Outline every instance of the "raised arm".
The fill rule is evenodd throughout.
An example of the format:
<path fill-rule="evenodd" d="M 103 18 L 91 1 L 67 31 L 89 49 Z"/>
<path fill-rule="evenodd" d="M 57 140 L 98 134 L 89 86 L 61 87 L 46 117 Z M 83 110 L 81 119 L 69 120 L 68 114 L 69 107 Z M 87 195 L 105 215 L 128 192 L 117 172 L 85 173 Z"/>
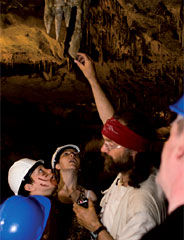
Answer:
<path fill-rule="evenodd" d="M 114 110 L 111 104 L 107 98 L 98 81 L 96 75 L 96 71 L 93 63 L 91 59 L 86 54 L 82 53 L 78 53 L 75 62 L 83 73 L 84 75 L 87 79 L 92 89 L 93 94 L 98 112 L 101 119 L 104 124 L 107 120 L 108 119 L 112 117 L 114 113 Z"/>

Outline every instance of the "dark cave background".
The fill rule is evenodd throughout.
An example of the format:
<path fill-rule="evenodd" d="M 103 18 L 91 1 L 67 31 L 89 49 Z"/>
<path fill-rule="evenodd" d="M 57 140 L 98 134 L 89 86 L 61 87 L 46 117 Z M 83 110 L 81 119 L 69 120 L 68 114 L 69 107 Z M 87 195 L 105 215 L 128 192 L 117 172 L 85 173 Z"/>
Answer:
<path fill-rule="evenodd" d="M 79 145 L 83 151 L 87 144 L 87 150 L 90 154 L 82 164 L 83 168 L 83 182 L 98 191 L 108 185 L 110 181 L 103 173 L 103 159 L 99 153 L 102 123 L 98 115 L 89 84 L 75 65 L 70 57 L 64 55 L 63 43 L 66 30 L 63 21 L 59 43 L 55 39 L 54 25 L 50 35 L 46 34 L 43 22 L 44 6 L 44 0 L 0 0 L 1 8 L 0 30 L 1 52 L 0 64 L 1 68 L 1 202 L 12 194 L 7 183 L 7 175 L 9 167 L 18 159 L 26 157 L 34 159 L 44 159 L 48 167 L 50 167 L 50 159 L 56 148 L 64 144 L 71 143 Z M 183 64 L 183 1 L 175 0 L 152 1 L 148 0 L 141 1 L 135 0 L 128 1 L 124 0 L 94 0 L 91 4 L 87 19 L 83 24 L 83 35 L 80 51 L 88 53 L 94 61 L 100 83 L 116 109 L 120 112 L 126 109 L 139 109 L 147 115 L 158 130 L 160 140 L 165 141 L 169 135 L 169 125 L 175 115 L 170 112 L 169 105 L 175 102 L 184 93 Z"/>

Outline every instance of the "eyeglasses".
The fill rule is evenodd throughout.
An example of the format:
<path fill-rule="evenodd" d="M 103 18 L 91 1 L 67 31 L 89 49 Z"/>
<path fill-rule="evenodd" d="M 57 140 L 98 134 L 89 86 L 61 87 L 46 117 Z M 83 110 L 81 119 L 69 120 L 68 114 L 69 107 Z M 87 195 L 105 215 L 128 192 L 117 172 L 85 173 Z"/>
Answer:
<path fill-rule="evenodd" d="M 104 140 L 104 143 L 103 144 L 108 151 L 110 151 L 114 149 L 118 149 L 122 147 L 121 145 L 117 145 L 116 143 L 109 141 Z"/>

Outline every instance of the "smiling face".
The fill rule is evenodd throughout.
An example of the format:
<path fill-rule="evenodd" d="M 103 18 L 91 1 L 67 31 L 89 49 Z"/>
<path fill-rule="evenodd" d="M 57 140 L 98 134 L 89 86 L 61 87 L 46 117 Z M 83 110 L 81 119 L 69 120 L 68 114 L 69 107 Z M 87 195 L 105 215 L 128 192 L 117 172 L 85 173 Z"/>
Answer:
<path fill-rule="evenodd" d="M 29 191 L 30 193 L 30 195 L 37 195 L 50 196 L 54 190 L 57 184 L 54 174 L 51 171 L 51 169 L 46 169 L 43 165 L 39 165 L 33 172 L 31 175 L 31 177 L 33 181 L 31 184 L 27 184 L 24 186 L 25 190 Z"/>
<path fill-rule="evenodd" d="M 78 170 L 80 166 L 80 161 L 79 154 L 75 149 L 69 148 L 70 149 L 65 149 L 61 154 L 59 160 L 59 161 L 56 165 L 56 169 L 59 170 L 68 170 L 73 169 Z"/>

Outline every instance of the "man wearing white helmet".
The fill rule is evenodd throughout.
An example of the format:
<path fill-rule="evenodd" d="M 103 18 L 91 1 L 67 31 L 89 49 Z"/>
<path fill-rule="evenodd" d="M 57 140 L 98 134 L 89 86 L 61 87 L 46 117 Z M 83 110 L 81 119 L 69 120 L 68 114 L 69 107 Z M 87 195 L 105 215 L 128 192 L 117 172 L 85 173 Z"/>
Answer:
<path fill-rule="evenodd" d="M 14 193 L 16 195 L 28 196 L 31 195 L 40 195 L 49 197 L 51 201 L 51 209 L 47 224 L 47 225 L 41 239 L 56 240 L 60 239 L 58 232 L 60 227 L 57 223 L 57 212 L 56 205 L 51 196 L 56 187 L 57 183 L 55 177 L 51 170 L 44 167 L 44 161 L 40 160 L 36 161 L 28 158 L 24 158 L 15 162 L 10 168 L 8 174 L 8 182 L 11 189 Z"/>
<path fill-rule="evenodd" d="M 47 169 L 43 166 L 44 162 L 45 161 L 41 160 L 36 161 L 31 159 L 25 158 L 24 158 L 14 162 L 14 163 L 10 168 L 8 174 L 8 182 L 11 189 L 14 193 L 16 195 L 21 195 L 25 196 L 32 195 L 37 195 L 50 196 L 54 190 L 57 184 L 55 178 L 54 174 L 52 173 L 51 169 Z"/>

